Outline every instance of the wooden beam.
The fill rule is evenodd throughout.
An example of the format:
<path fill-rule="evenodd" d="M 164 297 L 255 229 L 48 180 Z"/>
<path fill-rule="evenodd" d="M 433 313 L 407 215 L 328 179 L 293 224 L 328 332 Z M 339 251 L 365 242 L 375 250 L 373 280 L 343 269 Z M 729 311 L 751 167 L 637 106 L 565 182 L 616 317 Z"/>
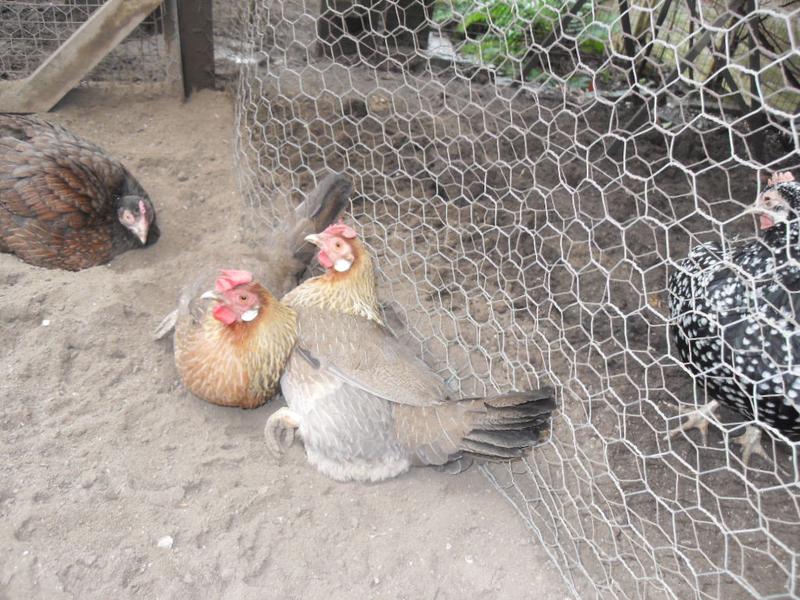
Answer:
<path fill-rule="evenodd" d="M 187 97 L 195 90 L 206 88 L 214 88 L 215 82 L 213 26 L 212 0 L 177 0 L 179 32 L 181 49 L 184 92 Z"/>
<path fill-rule="evenodd" d="M 109 0 L 96 10 L 91 17 L 28 77 L 21 80 L 0 82 L 0 112 L 24 113 L 47 112 L 85 77 L 104 57 L 126 37 L 160 4 L 162 0 Z"/>
<path fill-rule="evenodd" d="M 182 60 L 181 53 L 177 6 L 177 0 L 164 0 L 163 4 L 164 8 L 163 15 L 163 34 L 165 42 L 167 61 L 166 86 L 171 93 L 177 96 L 184 94 Z"/>
<path fill-rule="evenodd" d="M 712 28 L 706 29 L 691 49 L 684 57 L 676 56 L 678 65 L 666 78 L 663 84 L 656 93 L 654 100 L 656 104 L 663 99 L 665 90 L 678 79 L 684 68 L 693 66 L 693 62 L 706 47 L 713 44 L 717 31 L 724 26 L 727 21 L 737 19 L 737 10 L 748 0 L 733 0 L 728 9 L 713 22 Z M 646 102 L 622 128 L 633 135 L 647 121 L 650 114 L 649 104 Z M 616 156 L 624 142 L 622 139 L 618 139 L 610 145 L 608 152 L 609 156 Z"/>
<path fill-rule="evenodd" d="M 618 0 L 621 26 L 623 31 L 623 48 L 626 56 L 632 59 L 635 55 L 637 50 L 630 19 L 630 8 L 627 0 Z M 633 61 L 630 66 L 633 67 Z"/>
<path fill-rule="evenodd" d="M 661 28 L 667 16 L 672 5 L 673 0 L 664 0 L 654 25 L 652 38 L 650 43 L 645 50 L 642 60 L 643 64 L 651 52 L 657 40 L 658 40 Z"/>

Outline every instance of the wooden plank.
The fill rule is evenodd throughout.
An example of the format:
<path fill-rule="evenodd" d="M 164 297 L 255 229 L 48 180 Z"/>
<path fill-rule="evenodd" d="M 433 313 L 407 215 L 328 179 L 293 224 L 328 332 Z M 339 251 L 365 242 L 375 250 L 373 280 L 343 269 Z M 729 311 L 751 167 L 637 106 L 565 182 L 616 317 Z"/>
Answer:
<path fill-rule="evenodd" d="M 664 0 L 653 28 L 653 34 L 652 38 L 645 48 L 643 55 L 639 62 L 637 69 L 637 73 L 640 78 L 644 76 L 644 71 L 647 66 L 647 60 L 652 51 L 655 46 L 660 34 L 662 26 L 667 17 L 672 4 L 673 0 Z"/>
<path fill-rule="evenodd" d="M 618 0 L 621 27 L 623 31 L 623 47 L 625 55 L 629 58 L 633 58 L 635 55 L 637 50 L 630 19 L 630 8 L 627 0 Z M 635 67 L 631 60 L 631 68 Z M 629 77 L 632 82 L 633 80 Z"/>
<path fill-rule="evenodd" d="M 182 62 L 179 31 L 178 18 L 177 0 L 164 0 L 163 4 L 164 8 L 163 17 L 163 34 L 165 42 L 167 59 L 167 71 L 166 75 L 167 79 L 166 85 L 170 93 L 177 95 L 184 95 Z"/>
<path fill-rule="evenodd" d="M 663 91 L 679 78 L 681 72 L 687 67 L 693 66 L 693 62 L 707 46 L 713 45 L 714 38 L 727 21 L 736 19 L 736 13 L 747 0 L 734 0 L 729 6 L 727 10 L 714 21 L 711 28 L 706 28 L 703 33 L 688 53 L 682 57 L 678 56 L 678 66 L 666 78 L 664 84 L 655 98 L 656 103 L 663 99 Z M 650 109 L 649 104 L 645 102 L 623 127 L 626 132 L 635 133 L 648 119 L 650 115 Z M 610 146 L 608 152 L 609 156 L 617 156 L 624 141 L 618 138 Z"/>
<path fill-rule="evenodd" d="M 214 88 L 215 82 L 213 26 L 212 0 L 177 0 L 179 32 L 182 61 L 184 92 L 187 97 L 195 90 L 206 88 Z"/>
<path fill-rule="evenodd" d="M 0 112 L 24 113 L 47 112 L 85 77 L 107 54 L 123 40 L 160 4 L 162 0 L 110 0 L 94 12 L 91 17 L 28 77 L 21 80 L 0 83 Z"/>

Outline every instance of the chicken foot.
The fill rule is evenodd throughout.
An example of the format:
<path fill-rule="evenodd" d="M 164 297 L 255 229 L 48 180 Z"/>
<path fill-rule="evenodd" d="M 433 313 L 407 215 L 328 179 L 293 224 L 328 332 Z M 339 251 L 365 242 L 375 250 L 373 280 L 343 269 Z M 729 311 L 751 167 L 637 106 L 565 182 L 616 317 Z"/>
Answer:
<path fill-rule="evenodd" d="M 681 432 L 696 428 L 700 431 L 703 444 L 708 446 L 708 431 L 709 423 L 708 416 L 713 415 L 716 419 L 719 406 L 718 401 L 714 400 L 699 409 L 684 409 L 680 411 L 688 417 L 681 425 L 669 431 L 666 439 L 671 439 Z M 743 435 L 731 438 L 731 442 L 742 447 L 742 460 L 745 466 L 749 466 L 750 459 L 753 454 L 757 454 L 770 464 L 773 464 L 761 444 L 762 431 L 757 426 L 748 426 Z"/>
<path fill-rule="evenodd" d="M 731 442 L 742 447 L 742 460 L 746 468 L 753 453 L 760 456 L 771 465 L 772 461 L 767 454 L 761 444 L 762 430 L 755 426 L 750 425 L 746 427 L 744 434 L 731 439 Z"/>
<path fill-rule="evenodd" d="M 287 407 L 282 407 L 270 416 L 265 424 L 264 434 L 268 450 L 273 457 L 277 459 L 281 458 L 288 448 L 291 447 L 295 439 L 295 431 L 299 427 L 301 418 L 298 414 L 292 411 Z"/>
<path fill-rule="evenodd" d="M 695 428 L 700 431 L 703 444 L 708 446 L 708 430 L 709 424 L 708 415 L 718 418 L 717 411 L 719 408 L 719 402 L 714 400 L 699 409 L 690 409 L 682 408 L 681 413 L 689 416 L 684 423 L 669 431 L 666 439 L 670 439 L 681 433 Z"/>

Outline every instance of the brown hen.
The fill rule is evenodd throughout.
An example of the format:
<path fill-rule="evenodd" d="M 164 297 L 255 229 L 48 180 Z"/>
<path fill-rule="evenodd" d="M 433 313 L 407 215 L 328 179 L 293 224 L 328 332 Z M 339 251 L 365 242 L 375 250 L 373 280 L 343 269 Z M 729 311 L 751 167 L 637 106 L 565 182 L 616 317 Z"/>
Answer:
<path fill-rule="evenodd" d="M 125 167 L 98 147 L 61 127 L 35 118 L 0 114 L 0 251 L 13 253 L 26 262 L 41 267 L 80 270 L 107 262 L 120 253 L 154 243 L 159 237 L 154 208 L 147 194 Z"/>
<path fill-rule="evenodd" d="M 223 270 L 215 283 L 215 289 L 204 293 L 188 306 L 189 320 L 179 321 L 175 343 L 175 363 L 188 389 L 196 396 L 214 404 L 247 408 L 254 408 L 261 405 L 277 391 L 280 376 L 296 339 L 296 317 L 293 311 L 280 302 L 247 271 Z"/>

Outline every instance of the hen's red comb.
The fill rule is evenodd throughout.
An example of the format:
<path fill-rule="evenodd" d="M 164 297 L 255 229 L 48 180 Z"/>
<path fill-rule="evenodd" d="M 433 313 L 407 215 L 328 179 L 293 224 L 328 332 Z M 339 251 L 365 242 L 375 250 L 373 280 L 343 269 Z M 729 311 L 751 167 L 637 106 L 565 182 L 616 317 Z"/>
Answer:
<path fill-rule="evenodd" d="M 339 236 L 348 239 L 352 239 L 357 237 L 356 231 L 344 223 L 342 219 L 338 222 L 330 225 L 325 229 L 323 233 Z"/>
<path fill-rule="evenodd" d="M 217 279 L 215 285 L 216 292 L 224 292 L 243 284 L 250 283 L 253 281 L 253 276 L 251 272 L 242 270 L 224 269 L 220 271 L 221 275 Z"/>
<path fill-rule="evenodd" d="M 781 183 L 785 183 L 795 181 L 795 179 L 792 173 L 787 171 L 788 172 L 776 172 L 770 177 L 768 181 L 768 185 L 776 185 Z"/>

